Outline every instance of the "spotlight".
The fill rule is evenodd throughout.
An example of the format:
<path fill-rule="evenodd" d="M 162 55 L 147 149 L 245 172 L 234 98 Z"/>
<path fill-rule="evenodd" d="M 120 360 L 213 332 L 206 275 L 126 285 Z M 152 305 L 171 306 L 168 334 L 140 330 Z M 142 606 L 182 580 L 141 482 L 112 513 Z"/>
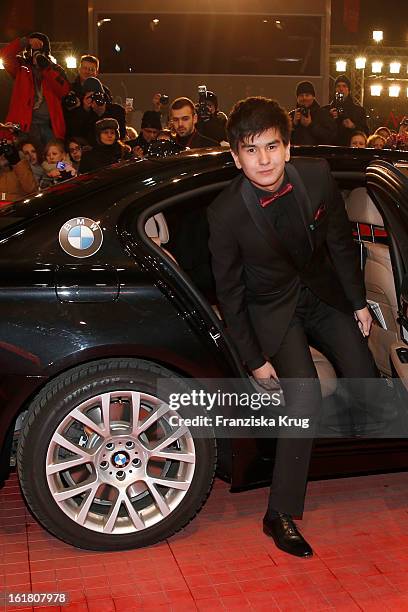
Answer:
<path fill-rule="evenodd" d="M 374 96 L 380 96 L 381 94 L 382 89 L 382 85 L 381 85 L 375 84 L 377 85 L 371 85 L 370 87 L 371 95 Z"/>
<path fill-rule="evenodd" d="M 343 60 L 337 60 L 336 63 L 336 71 L 339 72 L 345 72 L 347 67 L 347 62 Z"/>
<path fill-rule="evenodd" d="M 372 62 L 372 72 L 375 73 L 381 73 L 383 64 L 383 62 L 379 61 L 376 61 Z"/>
<path fill-rule="evenodd" d="M 121 48 L 119 44 L 117 42 L 114 47 L 115 50 L 118 54 L 121 50 Z"/>
<path fill-rule="evenodd" d="M 377 42 L 377 43 L 382 41 L 383 39 L 383 31 L 377 30 L 372 32 L 372 36 L 374 41 Z"/>
<path fill-rule="evenodd" d="M 157 18 L 153 19 L 152 21 L 154 25 L 158 25 L 160 20 Z"/>
<path fill-rule="evenodd" d="M 401 67 L 401 63 L 396 61 L 390 63 L 390 73 L 397 74 L 400 72 Z"/>
<path fill-rule="evenodd" d="M 389 97 L 397 97 L 399 96 L 401 87 L 398 85 L 392 85 L 390 86 L 389 87 Z"/>
<path fill-rule="evenodd" d="M 76 57 L 72 56 L 67 56 L 65 59 L 66 67 L 70 69 L 73 69 L 77 68 L 77 61 Z"/>
<path fill-rule="evenodd" d="M 3 58 L 0 58 L 0 69 L 4 70 L 5 69 L 4 65 Z"/>
<path fill-rule="evenodd" d="M 355 65 L 356 69 L 364 69 L 366 65 L 366 58 L 364 57 L 357 57 L 355 60 Z"/>

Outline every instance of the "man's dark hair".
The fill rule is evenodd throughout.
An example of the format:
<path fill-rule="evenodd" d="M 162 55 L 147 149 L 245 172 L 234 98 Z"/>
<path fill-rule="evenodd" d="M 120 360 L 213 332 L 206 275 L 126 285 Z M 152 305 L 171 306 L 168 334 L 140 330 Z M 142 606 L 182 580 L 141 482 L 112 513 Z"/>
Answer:
<path fill-rule="evenodd" d="M 279 105 L 278 101 L 263 97 L 257 96 L 248 98 L 239 101 L 235 104 L 229 116 L 226 128 L 229 143 L 232 150 L 237 154 L 239 143 L 251 139 L 269 129 L 274 128 L 279 132 L 285 146 L 289 145 L 291 129 L 289 116 L 285 109 Z"/>
<path fill-rule="evenodd" d="M 97 68 L 98 71 L 99 69 L 99 60 L 96 56 L 90 55 L 82 55 L 80 59 L 80 64 L 84 61 L 95 64 Z"/>
<path fill-rule="evenodd" d="M 173 110 L 179 110 L 184 107 L 186 106 L 190 107 L 193 115 L 196 111 L 195 106 L 192 100 L 186 97 L 178 97 L 180 98 L 176 98 L 171 104 L 170 107 L 170 111 Z"/>

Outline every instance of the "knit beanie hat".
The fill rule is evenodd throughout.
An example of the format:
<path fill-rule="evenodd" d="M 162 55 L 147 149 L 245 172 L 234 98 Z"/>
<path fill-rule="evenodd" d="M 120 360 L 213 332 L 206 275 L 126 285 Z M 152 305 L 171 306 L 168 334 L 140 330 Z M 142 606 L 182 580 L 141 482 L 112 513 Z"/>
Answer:
<path fill-rule="evenodd" d="M 98 78 L 94 77 L 89 77 L 83 82 L 82 87 L 83 93 L 92 92 L 104 92 L 103 86 L 101 82 Z"/>
<path fill-rule="evenodd" d="M 142 117 L 141 128 L 148 128 L 160 130 L 162 129 L 160 112 L 154 111 L 145 111 Z"/>
<path fill-rule="evenodd" d="M 120 134 L 118 121 L 114 118 L 105 118 L 100 120 L 95 123 L 95 132 L 97 141 L 101 144 L 100 137 L 101 132 L 108 129 L 112 129 L 116 131 L 116 140 L 120 139 Z"/>
<path fill-rule="evenodd" d="M 351 83 L 349 78 L 345 75 L 340 75 L 336 78 L 335 83 L 335 88 L 339 82 L 344 83 L 345 83 L 349 90 L 350 92 L 351 90 Z"/>
<path fill-rule="evenodd" d="M 314 87 L 312 83 L 308 81 L 302 81 L 297 84 L 296 92 L 296 96 L 298 96 L 302 94 L 310 94 L 314 96 L 315 98 L 315 91 Z"/>

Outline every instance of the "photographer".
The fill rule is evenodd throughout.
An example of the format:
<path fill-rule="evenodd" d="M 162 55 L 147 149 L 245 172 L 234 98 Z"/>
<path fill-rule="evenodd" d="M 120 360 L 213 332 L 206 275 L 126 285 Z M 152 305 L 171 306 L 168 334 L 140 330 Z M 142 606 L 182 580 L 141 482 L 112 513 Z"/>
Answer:
<path fill-rule="evenodd" d="M 366 111 L 361 105 L 354 103 L 351 97 L 351 85 L 350 81 L 346 75 L 339 75 L 335 82 L 335 96 L 328 108 L 331 116 L 336 121 L 337 129 L 335 144 L 342 146 L 349 146 L 350 140 L 354 131 L 363 131 L 368 137 L 369 133 L 366 118 Z"/>
<path fill-rule="evenodd" d="M 219 143 L 227 141 L 226 130 L 227 117 L 223 112 L 218 110 L 218 97 L 211 91 L 206 90 L 196 106 L 198 118 L 197 129 L 201 134 Z"/>
<path fill-rule="evenodd" d="M 121 141 L 119 137 L 119 124 L 115 118 L 105 118 L 96 122 L 95 127 L 95 139 L 97 144 L 92 150 L 84 152 L 81 158 L 79 166 L 79 173 L 83 173 L 96 170 L 100 168 L 131 157 L 131 150 L 129 146 Z"/>
<path fill-rule="evenodd" d="M 181 97 L 174 100 L 170 106 L 169 117 L 172 125 L 176 134 L 176 143 L 184 147 L 193 148 L 202 148 L 218 146 L 217 142 L 204 136 L 197 131 L 196 126 L 198 119 L 195 106 L 191 99 L 185 97 Z"/>
<path fill-rule="evenodd" d="M 81 106 L 72 110 L 66 114 L 67 120 L 67 127 L 68 137 L 82 137 L 92 146 L 96 144 L 95 129 L 95 124 L 100 120 L 106 118 L 115 118 L 119 126 L 120 138 L 124 139 L 126 135 L 126 121 L 124 108 L 120 105 L 107 101 L 102 84 L 96 77 L 90 77 L 84 81 L 82 88 L 83 96 Z"/>
<path fill-rule="evenodd" d="M 160 112 L 147 110 L 143 113 L 139 136 L 133 140 L 129 140 L 127 144 L 131 147 L 135 155 L 142 157 L 146 154 L 150 144 L 157 139 L 157 137 L 162 128 Z"/>
<path fill-rule="evenodd" d="M 303 81 L 298 84 L 296 89 L 297 107 L 289 113 L 292 123 L 291 144 L 298 145 L 308 145 L 333 144 L 336 137 L 336 123 L 329 113 L 327 108 L 321 108 L 315 98 L 315 90 L 313 84 L 307 81 Z"/>
<path fill-rule="evenodd" d="M 44 145 L 52 138 L 65 138 L 65 124 L 61 101 L 64 96 L 69 92 L 70 87 L 64 71 L 60 66 L 51 62 L 50 51 L 50 43 L 48 37 L 41 33 L 32 33 L 28 37 L 14 40 L 1 50 L 0 56 L 3 60 L 5 70 L 15 79 L 8 113 L 6 121 L 20 124 L 22 132 L 27 134 Z"/>
<path fill-rule="evenodd" d="M 29 194 L 37 191 L 37 182 L 33 174 L 29 163 L 26 159 L 21 160 L 16 146 L 9 140 L 2 140 L 0 143 L 0 206 L 2 201 L 13 201 L 18 200 Z"/>
<path fill-rule="evenodd" d="M 74 92 L 80 103 L 83 95 L 83 83 L 90 77 L 98 77 L 99 71 L 99 60 L 96 56 L 90 55 L 82 55 L 80 61 L 78 71 L 78 75 L 71 85 L 71 91 Z M 103 89 L 107 102 L 112 102 L 112 96 L 109 88 L 102 84 Z"/>

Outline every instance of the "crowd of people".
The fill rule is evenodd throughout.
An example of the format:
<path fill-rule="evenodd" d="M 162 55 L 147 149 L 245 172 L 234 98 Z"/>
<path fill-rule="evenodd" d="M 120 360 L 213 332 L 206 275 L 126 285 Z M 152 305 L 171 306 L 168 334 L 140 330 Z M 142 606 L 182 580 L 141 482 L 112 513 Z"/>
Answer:
<path fill-rule="evenodd" d="M 81 173 L 90 171 L 132 157 L 142 157 L 148 154 L 170 154 L 186 148 L 201 148 L 227 143 L 226 130 L 227 116 L 219 110 L 217 95 L 207 90 L 204 105 L 182 96 L 169 103 L 167 96 L 155 93 L 152 99 L 152 109 L 144 111 L 139 132 L 127 124 L 125 107 L 113 102 L 111 90 L 99 80 L 99 59 L 89 54 L 81 56 L 77 77 L 70 83 L 63 69 L 52 59 L 50 41 L 44 33 L 34 32 L 27 37 L 14 40 L 2 49 L 1 55 L 5 69 L 14 80 L 9 109 L 5 122 L 6 130 L 0 130 L 3 145 L 0 150 L 0 192 L 2 200 L 15 200 L 37 189 L 43 189 Z M 329 105 L 319 106 L 312 82 L 304 81 L 297 84 L 295 108 L 289 114 L 291 121 L 291 143 L 295 145 L 313 145 L 326 144 L 356 147 L 393 148 L 408 148 L 408 117 L 404 117 L 396 133 L 383 126 L 370 135 L 364 108 L 352 100 L 350 80 L 345 74 L 336 78 L 334 98 Z"/>

